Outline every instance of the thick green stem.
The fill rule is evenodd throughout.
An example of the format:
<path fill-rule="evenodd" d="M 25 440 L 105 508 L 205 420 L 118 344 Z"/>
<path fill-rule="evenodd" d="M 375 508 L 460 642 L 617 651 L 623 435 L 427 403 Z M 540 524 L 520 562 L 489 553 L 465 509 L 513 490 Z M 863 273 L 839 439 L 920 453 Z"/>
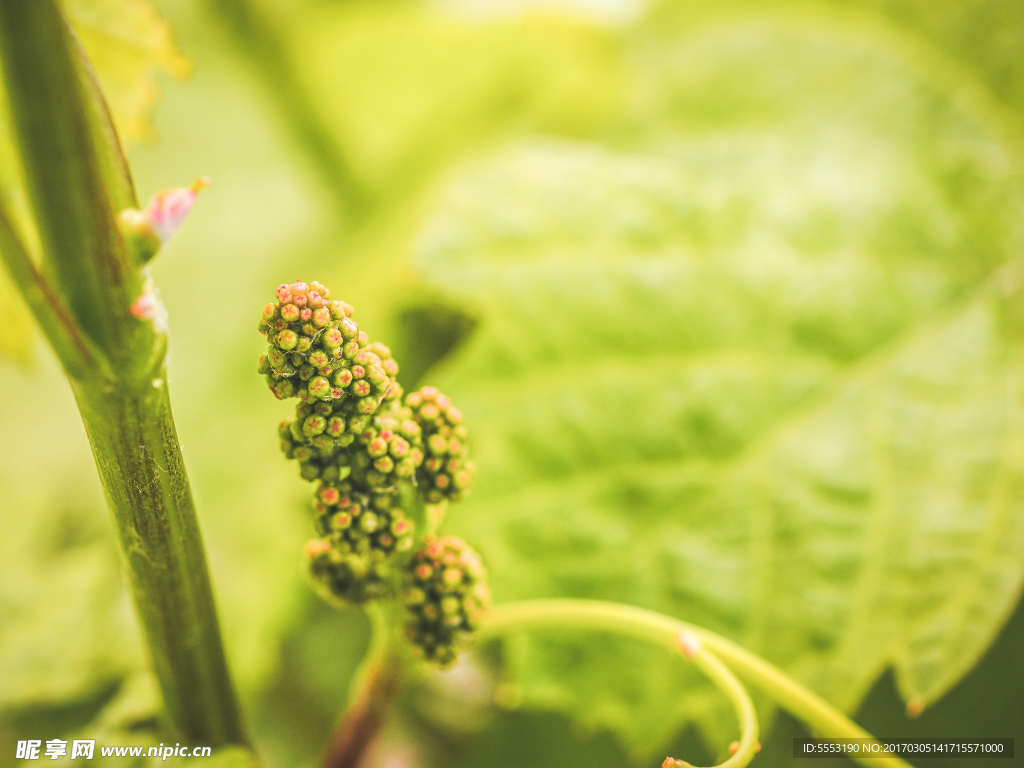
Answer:
<path fill-rule="evenodd" d="M 130 259 L 116 223 L 116 214 L 137 201 L 111 119 L 87 61 L 54 0 L 0 0 L 0 60 L 36 229 L 43 249 L 38 268 L 20 241 L 6 213 L 0 211 L 0 244 L 6 265 L 61 360 L 74 390 L 120 541 L 136 607 L 173 731 L 192 742 L 212 746 L 247 743 L 222 646 L 200 531 L 171 415 L 164 365 L 166 337 L 159 300 L 144 271 Z"/>
<path fill-rule="evenodd" d="M 839 738 L 873 738 L 869 734 L 823 699 L 791 679 L 780 670 L 758 656 L 710 631 L 658 613 L 627 605 L 587 600 L 555 599 L 518 602 L 494 608 L 479 632 L 482 637 L 526 629 L 582 628 L 603 630 L 645 639 L 660 645 L 673 645 L 683 633 L 690 633 L 742 677 L 759 688 L 785 709 L 826 737 Z M 852 758 L 868 767 L 883 768 L 910 768 L 907 763 L 895 757 Z"/>
<path fill-rule="evenodd" d="M 126 563 L 137 612 L 148 643 L 153 668 L 159 680 L 168 716 L 179 735 L 208 746 L 247 742 L 223 652 L 200 530 L 172 418 L 164 371 L 160 370 L 157 377 L 133 387 L 73 384 L 110 509 L 113 514 Z"/>

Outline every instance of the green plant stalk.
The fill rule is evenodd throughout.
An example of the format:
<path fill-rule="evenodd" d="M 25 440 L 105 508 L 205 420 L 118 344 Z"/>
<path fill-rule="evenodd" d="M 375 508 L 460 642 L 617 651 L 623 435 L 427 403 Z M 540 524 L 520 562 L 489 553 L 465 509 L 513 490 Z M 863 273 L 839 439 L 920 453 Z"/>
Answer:
<path fill-rule="evenodd" d="M 203 745 L 246 744 L 246 738 L 223 651 L 201 533 L 171 413 L 165 373 L 159 369 L 157 378 L 139 385 L 111 387 L 72 382 L 106 496 L 116 524 L 136 608 L 147 642 L 154 671 L 160 683 L 166 709 L 175 732 Z"/>
<path fill-rule="evenodd" d="M 564 599 L 551 599 L 518 602 L 494 608 L 481 627 L 480 637 L 530 629 L 555 629 L 578 628 L 602 630 L 646 640 L 655 644 L 678 649 L 680 633 L 690 633 L 739 675 L 771 697 L 782 707 L 825 737 L 838 738 L 874 738 L 823 699 L 802 686 L 765 660 L 713 632 L 655 612 L 633 606 L 599 601 Z M 907 763 L 895 757 L 850 758 L 869 768 L 911 768 Z"/>
<path fill-rule="evenodd" d="M 103 488 L 117 529 L 136 608 L 173 732 L 197 744 L 212 746 L 247 743 L 225 659 L 199 526 L 171 414 L 164 364 L 167 338 L 159 320 L 162 309 L 144 270 L 132 262 L 116 225 L 116 213 L 138 204 L 110 118 L 90 68 L 54 0 L 3 0 L 0 4 L 0 61 L 36 228 L 43 248 L 38 268 L 0 206 L 0 244 L 4 262 L 67 372 L 87 431 Z M 131 307 L 140 296 L 147 299 L 150 312 L 133 313 Z"/>
<path fill-rule="evenodd" d="M 397 605 L 372 604 L 367 606 L 367 612 L 371 620 L 371 640 L 365 656 L 353 676 L 347 705 L 327 741 L 322 761 L 323 768 L 357 768 L 366 752 L 384 723 L 387 712 L 397 694 L 403 675 L 405 660 L 398 645 Z"/>

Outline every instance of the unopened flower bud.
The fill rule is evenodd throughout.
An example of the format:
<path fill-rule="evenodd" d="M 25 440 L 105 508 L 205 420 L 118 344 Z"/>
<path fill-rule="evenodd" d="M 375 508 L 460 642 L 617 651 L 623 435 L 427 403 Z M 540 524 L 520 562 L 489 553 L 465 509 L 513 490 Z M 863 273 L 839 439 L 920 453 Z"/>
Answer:
<path fill-rule="evenodd" d="M 303 423 L 302 428 L 304 435 L 311 437 L 323 433 L 326 428 L 326 420 L 317 413 L 308 417 Z"/>
<path fill-rule="evenodd" d="M 144 212 L 134 208 L 129 208 L 122 211 L 118 216 L 117 223 L 124 242 L 126 250 L 133 262 L 138 265 L 146 264 L 155 256 L 163 243 Z"/>

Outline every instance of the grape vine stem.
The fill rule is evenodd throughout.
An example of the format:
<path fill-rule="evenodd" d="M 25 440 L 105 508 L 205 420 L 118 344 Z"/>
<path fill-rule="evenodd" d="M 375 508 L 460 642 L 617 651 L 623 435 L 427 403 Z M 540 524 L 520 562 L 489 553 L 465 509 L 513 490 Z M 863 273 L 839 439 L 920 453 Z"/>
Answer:
<path fill-rule="evenodd" d="M 731 758 L 715 768 L 741 768 L 749 763 L 755 751 L 757 736 L 757 724 L 749 696 L 731 670 L 773 698 L 778 704 L 826 738 L 874 738 L 830 704 L 757 655 L 710 631 L 665 615 L 637 607 L 607 602 L 569 599 L 548 599 L 518 602 L 495 607 L 484 621 L 479 632 L 480 639 L 518 631 L 545 629 L 581 629 L 605 631 L 636 638 L 683 653 L 694 662 L 731 701 L 739 719 L 742 733 L 739 749 Z M 907 763 L 897 757 L 873 757 L 854 760 L 870 768 L 911 768 Z M 687 646 L 687 637 L 697 638 L 700 644 Z"/>

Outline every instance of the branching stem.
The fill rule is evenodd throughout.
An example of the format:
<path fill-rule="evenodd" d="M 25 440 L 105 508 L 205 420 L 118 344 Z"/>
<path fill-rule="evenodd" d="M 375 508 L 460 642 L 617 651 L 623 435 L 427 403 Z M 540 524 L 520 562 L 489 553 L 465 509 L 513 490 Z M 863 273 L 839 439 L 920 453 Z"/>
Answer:
<path fill-rule="evenodd" d="M 694 655 L 694 661 L 737 706 L 736 692 L 731 690 L 726 678 L 717 676 L 713 666 L 720 659 L 731 669 L 774 699 L 779 705 L 827 738 L 873 738 L 869 734 L 823 699 L 805 688 L 763 659 L 713 632 L 655 612 L 632 606 L 598 601 L 562 599 L 519 602 L 495 607 L 479 632 L 482 637 L 524 630 L 580 628 L 608 631 L 648 641 L 661 646 L 680 650 L 680 638 L 692 635 L 699 639 L 703 650 Z M 874 757 L 869 759 L 852 758 L 869 768 L 911 768 L 897 757 Z M 745 743 L 741 740 L 740 749 L 724 766 L 735 768 L 746 764 L 753 753 L 743 763 L 730 762 L 744 754 Z M 709 666 L 700 666 L 701 658 L 714 659 Z M 747 725 L 737 708 L 745 737 Z"/>
<path fill-rule="evenodd" d="M 395 644 L 393 618 L 382 605 L 370 605 L 368 611 L 373 625 L 370 645 L 362 663 L 353 678 L 351 695 L 346 710 L 328 739 L 323 758 L 323 768 L 356 768 L 384 724 L 387 712 L 398 692 L 402 677 L 403 660 Z"/>
<path fill-rule="evenodd" d="M 91 344 L 82 334 L 52 287 L 33 262 L 12 225 L 11 219 L 0 200 L 0 256 L 3 260 L 13 284 L 17 287 L 69 376 L 76 378 L 82 376 L 88 369 L 99 365 L 98 355 Z"/>

